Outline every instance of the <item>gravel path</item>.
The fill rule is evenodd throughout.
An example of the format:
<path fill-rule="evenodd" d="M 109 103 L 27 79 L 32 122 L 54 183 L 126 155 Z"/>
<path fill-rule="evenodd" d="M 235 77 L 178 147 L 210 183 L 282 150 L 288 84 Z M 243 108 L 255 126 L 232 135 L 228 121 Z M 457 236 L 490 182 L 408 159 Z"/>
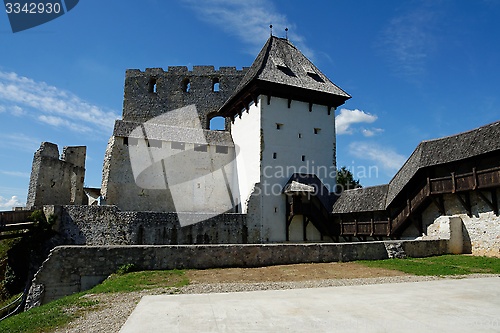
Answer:
<path fill-rule="evenodd" d="M 53 332 L 60 333 L 74 333 L 105 332 L 107 333 L 118 332 L 143 296 L 147 295 L 170 294 L 188 294 L 211 293 L 237 292 L 263 290 L 271 290 L 341 286 L 362 285 L 388 283 L 398 283 L 439 280 L 443 277 L 427 276 L 393 276 L 389 277 L 385 277 L 354 279 L 336 279 L 305 281 L 285 282 L 236 283 L 193 284 L 180 288 L 174 288 L 147 290 L 137 292 L 85 295 L 87 301 L 94 301 L 99 300 L 97 304 L 91 307 L 85 315 L 75 320 L 66 327 L 58 329 Z M 498 276 L 494 275 L 473 275 L 450 277 L 446 278 L 472 278 Z"/>

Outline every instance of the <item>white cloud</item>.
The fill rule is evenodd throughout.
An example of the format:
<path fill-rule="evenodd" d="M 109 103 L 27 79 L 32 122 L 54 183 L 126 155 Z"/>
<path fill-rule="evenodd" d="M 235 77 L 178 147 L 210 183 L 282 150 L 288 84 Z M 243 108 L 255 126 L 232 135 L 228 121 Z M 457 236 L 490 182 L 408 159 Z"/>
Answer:
<path fill-rule="evenodd" d="M 403 155 L 399 154 L 390 148 L 380 146 L 374 143 L 366 142 L 352 142 L 349 146 L 350 153 L 355 157 L 364 159 L 369 160 L 373 162 L 378 166 L 390 173 L 393 173 L 399 170 L 406 160 L 406 159 Z"/>
<path fill-rule="evenodd" d="M 371 137 L 383 132 L 384 132 L 384 130 L 380 128 L 372 128 L 370 129 L 362 129 L 362 134 L 366 137 Z"/>
<path fill-rule="evenodd" d="M 0 133 L 0 148 L 8 148 L 25 151 L 32 153 L 38 149 L 40 145 L 41 142 L 42 141 L 36 138 L 30 137 L 24 134 L 12 134 Z"/>
<path fill-rule="evenodd" d="M 305 39 L 295 32 L 296 28 L 294 24 L 288 21 L 285 15 L 279 13 L 275 8 L 272 2 L 268 0 L 240 1 L 241 0 L 209 0 L 205 1 L 185 0 L 183 1 L 198 13 L 201 19 L 211 24 L 215 24 L 227 32 L 238 37 L 242 40 L 252 45 L 251 54 L 255 54 L 268 38 L 270 34 L 269 25 L 273 24 L 273 35 L 281 37 L 285 35 L 285 28 L 289 27 L 289 38 L 308 58 L 313 59 L 314 55 L 313 51 L 305 45 Z"/>
<path fill-rule="evenodd" d="M 19 198 L 17 196 L 13 196 L 9 199 L 7 199 L 3 197 L 0 196 L 0 210 L 10 210 L 14 207 L 19 207 L 24 206 L 24 204 L 20 202 Z"/>
<path fill-rule="evenodd" d="M 88 131 L 91 127 L 96 129 L 97 132 L 108 131 L 112 130 L 114 121 L 120 116 L 111 110 L 104 110 L 94 105 L 88 103 L 72 93 L 47 84 L 44 82 L 38 82 L 26 77 L 20 76 L 16 73 L 0 72 L 0 102 L 15 104 L 13 114 L 17 113 L 26 112 L 26 109 L 32 109 L 37 113 L 42 113 L 40 120 L 45 122 L 54 126 L 66 126 L 75 131 L 84 132 Z M 61 120 L 56 121 L 57 117 Z"/>
<path fill-rule="evenodd" d="M 0 113 L 2 113 L 6 111 L 6 108 L 4 106 L 0 105 Z"/>
<path fill-rule="evenodd" d="M 348 134 L 353 134 L 354 132 L 352 128 L 352 124 L 363 123 L 372 123 L 377 120 L 378 117 L 376 116 L 357 109 L 353 110 L 345 109 L 341 109 L 340 114 L 336 116 L 335 120 L 336 126 L 336 131 L 337 135 Z"/>
<path fill-rule="evenodd" d="M 92 131 L 89 127 L 85 126 L 79 125 L 68 120 L 60 117 L 52 116 L 40 115 L 38 118 L 40 121 L 53 126 L 58 127 L 63 127 L 68 128 L 76 132 L 90 132 Z"/>
<path fill-rule="evenodd" d="M 0 170 L 0 173 L 6 175 L 15 177 L 28 178 L 30 177 L 30 173 L 23 172 L 17 171 L 10 171 Z"/>
<path fill-rule="evenodd" d="M 16 105 L 12 107 L 12 109 L 11 114 L 18 117 L 25 115 L 27 112 L 22 108 Z"/>
<path fill-rule="evenodd" d="M 384 55 L 388 60 L 394 72 L 399 75 L 411 79 L 419 76 L 426 72 L 426 65 L 429 57 L 434 51 L 436 47 L 436 40 L 434 32 L 435 26 L 438 21 L 435 12 L 428 8 L 419 8 L 395 18 L 391 20 L 389 24 L 384 30 L 379 47 Z"/>

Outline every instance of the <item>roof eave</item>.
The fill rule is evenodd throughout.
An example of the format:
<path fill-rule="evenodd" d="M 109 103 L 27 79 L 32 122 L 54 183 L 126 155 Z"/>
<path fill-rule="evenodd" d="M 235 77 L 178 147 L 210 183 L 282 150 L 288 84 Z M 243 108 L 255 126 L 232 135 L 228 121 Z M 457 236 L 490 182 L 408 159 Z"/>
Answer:
<path fill-rule="evenodd" d="M 331 93 L 297 87 L 255 79 L 224 104 L 218 112 L 220 116 L 233 117 L 244 109 L 248 109 L 251 102 L 256 102 L 258 95 L 264 95 L 315 104 L 324 105 L 330 108 L 336 108 L 345 103 L 351 96 L 346 93 L 345 95 L 337 95 Z"/>

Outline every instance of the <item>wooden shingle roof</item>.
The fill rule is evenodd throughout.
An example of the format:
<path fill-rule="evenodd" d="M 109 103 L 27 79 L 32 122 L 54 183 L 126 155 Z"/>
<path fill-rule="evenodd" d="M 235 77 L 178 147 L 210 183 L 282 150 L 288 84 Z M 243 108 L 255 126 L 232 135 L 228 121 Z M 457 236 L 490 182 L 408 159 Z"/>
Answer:
<path fill-rule="evenodd" d="M 351 96 L 333 83 L 308 59 L 288 40 L 271 36 L 266 43 L 232 95 L 220 109 L 219 113 L 224 116 L 233 116 L 239 112 L 251 102 L 255 100 L 258 95 L 263 94 L 334 107 L 341 105 Z"/>
<path fill-rule="evenodd" d="M 414 151 L 405 163 L 388 184 L 375 187 L 344 191 L 333 207 L 333 213 L 339 213 L 366 212 L 370 211 L 388 209 L 400 193 L 404 193 L 406 187 L 414 177 L 416 177 L 419 170 L 452 162 L 457 162 L 496 151 L 500 151 L 500 121 L 483 126 L 476 129 L 450 136 L 421 142 Z"/>

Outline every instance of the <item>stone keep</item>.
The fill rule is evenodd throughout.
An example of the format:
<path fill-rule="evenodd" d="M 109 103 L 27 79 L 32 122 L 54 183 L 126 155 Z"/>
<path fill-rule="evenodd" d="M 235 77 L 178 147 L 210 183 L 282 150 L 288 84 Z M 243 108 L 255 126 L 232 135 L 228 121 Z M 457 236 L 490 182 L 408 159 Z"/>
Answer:
<path fill-rule="evenodd" d="M 116 121 L 113 135 L 110 140 L 106 151 L 103 172 L 102 195 L 107 205 L 117 205 L 121 210 L 140 211 L 183 212 L 211 212 L 215 214 L 239 211 L 236 195 L 232 190 L 236 177 L 234 165 L 235 155 L 234 145 L 229 132 L 209 130 L 210 119 L 217 116 L 217 111 L 228 98 L 241 80 L 247 69 L 237 70 L 233 67 L 222 67 L 216 71 L 213 66 L 194 66 L 192 72 L 185 67 L 169 67 L 167 71 L 161 69 L 131 70 L 126 71 L 123 111 L 123 119 Z"/>

